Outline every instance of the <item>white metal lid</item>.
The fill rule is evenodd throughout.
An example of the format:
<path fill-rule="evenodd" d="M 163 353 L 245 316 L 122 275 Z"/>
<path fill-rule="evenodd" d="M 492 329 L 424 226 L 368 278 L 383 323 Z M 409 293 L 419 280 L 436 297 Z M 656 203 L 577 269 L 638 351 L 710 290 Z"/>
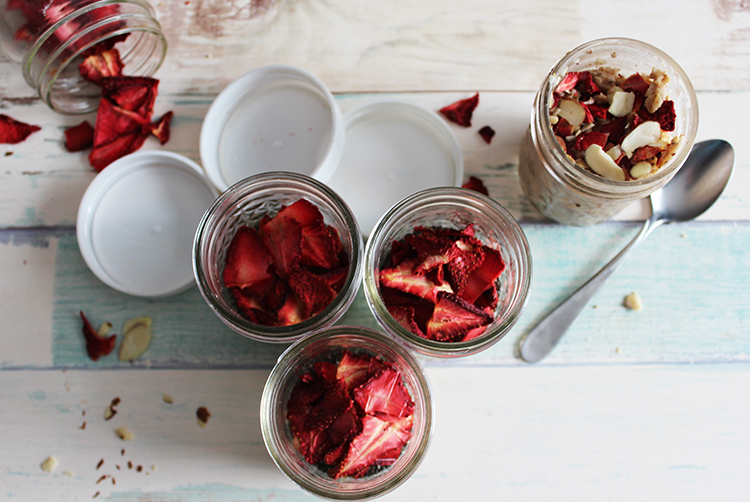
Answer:
<path fill-rule="evenodd" d="M 201 161 L 209 179 L 220 191 L 248 176 L 268 171 L 290 171 L 311 176 L 324 182 L 337 166 L 344 148 L 344 130 L 341 112 L 329 90 L 317 77 L 300 68 L 283 65 L 270 65 L 250 71 L 227 86 L 217 97 L 209 108 L 201 128 L 200 145 Z"/>
<path fill-rule="evenodd" d="M 369 235 L 378 220 L 393 205 L 407 196 L 424 189 L 442 186 L 460 186 L 463 178 L 463 159 L 461 149 L 453 131 L 438 114 L 417 105 L 396 101 L 381 101 L 360 106 L 345 113 L 346 142 L 341 161 L 337 169 L 326 183 L 342 197 L 352 210 L 360 226 L 363 236 Z"/>
<path fill-rule="evenodd" d="M 130 154 L 114 162 L 94 178 L 82 198 L 77 217 L 77 235 L 79 247 L 85 262 L 97 277 L 112 288 L 134 296 L 157 297 L 179 293 L 194 284 L 191 256 L 193 238 L 200 219 L 217 196 L 217 192 L 203 176 L 201 168 L 194 162 L 180 155 L 164 151 L 151 151 Z"/>

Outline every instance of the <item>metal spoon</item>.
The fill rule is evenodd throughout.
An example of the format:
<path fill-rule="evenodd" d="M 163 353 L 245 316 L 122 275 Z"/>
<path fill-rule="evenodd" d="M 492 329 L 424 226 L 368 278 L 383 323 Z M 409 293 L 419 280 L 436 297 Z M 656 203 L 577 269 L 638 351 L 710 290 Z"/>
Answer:
<path fill-rule="evenodd" d="M 734 153 L 730 144 L 722 140 L 710 140 L 695 144 L 685 163 L 673 178 L 663 187 L 650 196 L 652 214 L 640 231 L 627 246 L 596 274 L 538 324 L 519 341 L 519 352 L 522 359 L 527 362 L 538 362 L 550 353 L 590 300 L 595 295 L 606 280 L 641 242 L 656 228 L 663 223 L 688 221 L 697 217 L 707 210 L 719 198 L 731 175 L 734 159 Z"/>

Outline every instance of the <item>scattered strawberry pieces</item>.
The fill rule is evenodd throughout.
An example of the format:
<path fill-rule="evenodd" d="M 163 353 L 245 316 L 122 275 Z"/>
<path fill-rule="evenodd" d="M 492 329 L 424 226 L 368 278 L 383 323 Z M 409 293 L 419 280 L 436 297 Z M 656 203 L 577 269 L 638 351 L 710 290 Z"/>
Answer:
<path fill-rule="evenodd" d="M 108 337 L 101 337 L 92 326 L 82 311 L 78 312 L 83 322 L 82 332 L 86 342 L 86 349 L 89 356 L 93 361 L 97 361 L 101 356 L 105 356 L 111 353 L 114 348 L 116 339 L 116 335 L 111 335 Z"/>
<path fill-rule="evenodd" d="M 37 131 L 41 130 L 41 127 L 24 123 L 16 120 L 4 114 L 0 114 L 0 143 L 5 144 L 16 144 L 25 140 L 28 136 Z"/>
<path fill-rule="evenodd" d="M 491 144 L 492 139 L 496 133 L 492 127 L 487 125 L 479 129 L 478 133 L 488 145 Z"/>
<path fill-rule="evenodd" d="M 479 102 L 479 95 L 477 92 L 473 97 L 458 101 L 450 105 L 444 107 L 439 110 L 440 113 L 444 115 L 446 119 L 459 125 L 465 127 L 470 127 L 473 113 Z"/>
<path fill-rule="evenodd" d="M 494 319 L 494 311 L 497 305 L 497 293 L 495 283 L 505 269 L 505 264 L 499 252 L 475 238 L 473 226 L 469 225 L 461 230 L 418 227 L 402 240 L 393 243 L 390 258 L 391 266 L 381 269 L 379 276 L 381 297 L 389 312 L 398 323 L 420 337 L 445 342 L 462 341 L 479 336 Z"/>
<path fill-rule="evenodd" d="M 86 121 L 84 121 L 79 124 L 65 130 L 65 147 L 68 152 L 76 152 L 88 149 L 93 145 L 94 135 L 94 128 Z"/>
<path fill-rule="evenodd" d="M 224 285 L 229 289 L 241 314 L 253 323 L 268 326 L 286 326 L 299 323 L 317 314 L 331 303 L 342 288 L 348 274 L 349 263 L 337 232 L 324 222 L 323 215 L 317 207 L 304 198 L 284 207 L 273 217 L 264 216 L 257 229 L 246 226 L 238 228 L 227 250 L 223 276 Z"/>
<path fill-rule="evenodd" d="M 79 64 L 79 71 L 83 78 L 97 85 L 101 85 L 102 78 L 117 76 L 121 75 L 124 65 L 120 58 L 119 52 L 115 49 L 109 49 L 101 52 L 92 54 L 85 58 L 83 62 Z"/>
<path fill-rule="evenodd" d="M 550 118 L 557 141 L 565 152 L 577 163 L 604 177 L 610 176 L 614 179 L 621 179 L 624 172 L 626 180 L 647 176 L 656 171 L 674 155 L 679 139 L 668 134 L 676 129 L 676 115 L 673 101 L 666 99 L 666 85 L 669 79 L 659 70 L 655 70 L 649 75 L 634 73 L 626 78 L 614 69 L 602 67 L 580 72 L 571 72 L 565 75 L 554 91 Z M 630 140 L 627 152 L 620 148 L 624 141 L 643 122 L 657 122 L 661 130 L 661 137 L 651 136 L 642 138 L 636 133 Z M 594 154 L 587 157 L 586 153 L 592 145 L 598 145 L 612 160 Z M 651 169 L 643 169 L 643 162 L 651 164 Z M 630 169 L 640 163 L 638 171 Z"/>
<path fill-rule="evenodd" d="M 363 477 L 395 462 L 410 439 L 415 405 L 403 383 L 400 372 L 393 366 L 373 356 L 344 351 L 337 364 L 326 361 L 317 361 L 312 370 L 302 375 L 293 389 L 287 405 L 287 417 L 297 448 L 309 463 L 317 465 L 333 478 L 350 477 Z"/>
<path fill-rule="evenodd" d="M 481 179 L 475 176 L 470 176 L 468 181 L 463 184 L 462 188 L 470 189 L 485 195 L 490 195 L 487 188 Z"/>

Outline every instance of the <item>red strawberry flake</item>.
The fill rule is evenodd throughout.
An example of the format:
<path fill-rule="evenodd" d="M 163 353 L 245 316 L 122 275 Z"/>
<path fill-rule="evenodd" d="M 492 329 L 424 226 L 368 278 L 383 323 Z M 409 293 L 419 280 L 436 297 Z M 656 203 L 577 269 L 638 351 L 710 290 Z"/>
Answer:
<path fill-rule="evenodd" d="M 296 438 L 298 439 L 300 451 L 306 460 L 312 464 L 316 464 L 321 461 L 330 450 L 332 446 L 330 439 L 327 433 L 326 429 L 308 429 L 296 432 Z"/>
<path fill-rule="evenodd" d="M 300 265 L 315 268 L 332 269 L 338 266 L 338 256 L 336 252 L 336 240 L 331 233 L 328 227 L 321 223 L 314 223 L 302 227 L 301 232 L 300 259 Z"/>
<path fill-rule="evenodd" d="M 645 146 L 635 150 L 630 160 L 634 163 L 650 159 L 657 155 L 663 149 L 658 147 Z"/>
<path fill-rule="evenodd" d="M 306 199 L 299 199 L 299 200 L 290 205 L 283 208 L 278 214 L 291 218 L 298 222 L 302 226 L 312 226 L 323 223 L 323 216 L 317 207 Z"/>
<path fill-rule="evenodd" d="M 375 416 L 367 415 L 362 419 L 363 431 L 351 441 L 349 449 L 345 458 L 334 474 L 333 478 L 348 477 L 363 477 L 372 465 L 391 465 L 411 437 L 412 416 L 396 421 L 387 421 Z"/>
<path fill-rule="evenodd" d="M 639 73 L 635 73 L 617 85 L 625 91 L 632 92 L 639 94 L 644 95 L 649 87 L 649 83 Z"/>
<path fill-rule="evenodd" d="M 170 124 L 174 114 L 171 110 L 163 115 L 160 119 L 151 126 L 151 132 L 159 141 L 161 145 L 165 144 L 169 141 L 171 132 Z"/>
<path fill-rule="evenodd" d="M 336 378 L 344 383 L 347 391 L 351 391 L 355 388 L 365 383 L 382 365 L 377 358 L 371 357 L 365 355 L 361 356 L 345 351 L 337 367 Z"/>
<path fill-rule="evenodd" d="M 252 286 L 261 281 L 272 279 L 271 269 L 272 260 L 256 230 L 244 225 L 237 230 L 227 250 L 225 266 L 223 276 L 225 286 L 229 288 L 235 287 L 244 288 Z"/>
<path fill-rule="evenodd" d="M 100 85 L 103 78 L 108 77 L 120 76 L 124 67 L 118 51 L 114 49 L 110 49 L 89 55 L 79 66 L 79 70 L 83 78 L 95 84 Z"/>
<path fill-rule="evenodd" d="M 491 315 L 452 293 L 440 292 L 438 298 L 433 315 L 427 325 L 427 336 L 431 339 L 442 341 L 454 340 L 465 335 L 469 330 L 490 324 L 493 319 Z"/>
<path fill-rule="evenodd" d="M 380 294 L 385 304 L 389 310 L 393 307 L 408 307 L 414 310 L 413 318 L 422 333 L 426 331 L 426 323 L 431 317 L 434 310 L 434 304 L 432 301 L 391 288 L 381 285 L 380 290 Z"/>
<path fill-rule="evenodd" d="M 272 257 L 276 271 L 281 277 L 285 278 L 289 273 L 297 268 L 301 255 L 300 249 L 302 236 L 302 228 L 299 222 L 292 218 L 283 214 L 283 210 L 270 220 L 260 226 L 263 242 Z"/>
<path fill-rule="evenodd" d="M 499 252 L 491 247 L 483 246 L 484 259 L 481 265 L 474 270 L 469 276 L 466 284 L 460 296 L 469 303 L 473 303 L 489 288 L 494 286 L 494 282 L 498 278 L 505 268 L 505 264 Z"/>
<path fill-rule="evenodd" d="M 448 264 L 449 277 L 448 281 L 454 292 L 460 295 L 468 281 L 469 276 L 484 260 L 484 247 L 480 241 L 472 237 L 468 236 L 456 241 L 456 248 L 459 250 Z"/>
<path fill-rule="evenodd" d="M 110 354 L 114 348 L 116 339 L 116 335 L 112 335 L 108 337 L 100 337 L 96 330 L 95 331 L 82 311 L 78 312 L 83 322 L 82 330 L 86 343 L 86 349 L 91 360 L 96 361 L 102 356 Z"/>
<path fill-rule="evenodd" d="M 568 72 L 563 78 L 555 89 L 555 93 L 560 94 L 566 92 L 571 91 L 575 88 L 577 84 L 579 79 L 580 73 L 576 72 Z"/>
<path fill-rule="evenodd" d="M 619 145 L 621 143 L 626 131 L 626 127 L 628 122 L 628 117 L 624 116 L 616 119 L 610 120 L 601 124 L 598 129 L 601 133 L 607 134 L 607 140 L 613 144 Z"/>
<path fill-rule="evenodd" d="M 95 170 L 100 171 L 112 162 L 139 149 L 149 134 L 144 128 L 148 127 L 148 121 L 136 114 L 112 104 L 109 100 L 103 99 L 99 105 L 94 133 L 93 148 L 89 155 L 89 162 Z"/>
<path fill-rule="evenodd" d="M 576 138 L 575 143 L 575 148 L 583 152 L 591 145 L 596 144 L 604 148 L 607 143 L 608 135 L 594 130 L 582 133 Z"/>
<path fill-rule="evenodd" d="M 440 284 L 436 284 L 424 275 L 420 275 L 413 272 L 413 263 L 406 261 L 394 268 L 386 269 L 380 271 L 379 278 L 381 285 L 387 287 L 392 288 L 427 299 L 434 302 L 439 291 L 452 291 L 448 283 Z"/>
<path fill-rule="evenodd" d="M 488 145 L 491 144 L 492 138 L 494 137 L 495 133 L 494 129 L 488 125 L 486 125 L 479 129 L 478 133 Z"/>
<path fill-rule="evenodd" d="M 327 429 L 327 433 L 333 445 L 341 445 L 351 439 L 362 431 L 362 424 L 354 402 L 350 401 L 349 407 L 335 419 L 331 423 Z M 345 450 L 335 454 L 336 459 L 326 459 L 326 463 L 330 465 L 334 464 L 343 457 Z"/>
<path fill-rule="evenodd" d="M 101 82 L 102 90 L 102 98 L 110 101 L 117 106 L 136 113 L 142 117 L 145 122 L 150 122 L 156 97 L 158 93 L 158 88 L 159 80 L 148 77 L 117 76 L 111 77 L 103 78 Z"/>
<path fill-rule="evenodd" d="M 244 289 L 233 287 L 230 291 L 242 315 L 257 324 L 262 324 L 264 320 L 270 319 L 274 318 L 273 314 L 268 311 L 262 301 L 251 293 Z"/>
<path fill-rule="evenodd" d="M 417 323 L 415 319 L 415 309 L 410 306 L 386 305 L 388 310 L 391 315 L 402 327 L 415 334 L 424 338 L 427 338 L 423 331 Z"/>
<path fill-rule="evenodd" d="M 89 148 L 93 145 L 94 133 L 94 128 L 86 121 L 84 121 L 79 124 L 65 130 L 65 147 L 67 151 L 72 152 L 82 151 Z"/>
<path fill-rule="evenodd" d="M 320 399 L 315 404 L 309 412 L 305 420 L 304 427 L 305 430 L 315 430 L 326 429 L 335 420 L 350 408 L 352 401 L 341 382 L 336 381 L 327 385 L 324 390 Z"/>
<path fill-rule="evenodd" d="M 28 136 L 37 131 L 41 130 L 41 127 L 34 125 L 30 125 L 16 120 L 4 114 L 0 114 L 0 143 L 5 144 L 16 144 L 25 140 Z"/>
<path fill-rule="evenodd" d="M 466 335 L 460 340 L 466 342 L 475 339 L 479 337 L 486 332 L 487 328 L 486 326 L 482 326 L 469 330 Z"/>
<path fill-rule="evenodd" d="M 473 190 L 477 192 L 481 193 L 485 195 L 489 195 L 488 190 L 485 185 L 481 179 L 475 176 L 470 176 L 468 181 L 463 184 L 462 188 Z"/>
<path fill-rule="evenodd" d="M 594 119 L 606 119 L 607 117 L 608 108 L 594 103 L 580 103 L 584 108 L 587 118 L 586 122 L 594 122 Z"/>
<path fill-rule="evenodd" d="M 100 145 L 96 145 L 96 140 L 93 148 L 89 155 L 89 163 L 97 172 L 101 172 L 103 169 L 116 160 L 130 153 L 137 151 L 143 144 L 147 136 L 136 132 L 124 133 L 116 139 L 105 144 Z"/>
<path fill-rule="evenodd" d="M 397 417 L 403 417 L 410 416 L 413 412 L 414 404 L 402 382 L 401 374 L 393 368 L 388 367 L 381 370 L 364 384 L 353 391 L 354 400 L 360 405 L 366 414 L 375 414 L 380 413 Z"/>
<path fill-rule="evenodd" d="M 324 308 L 334 299 L 335 295 L 334 291 L 329 287 L 327 283 L 317 276 L 303 269 L 295 269 L 287 278 L 288 284 L 295 295 L 302 305 L 302 315 L 304 319 L 316 314 Z"/>
<path fill-rule="evenodd" d="M 663 131 L 674 131 L 676 123 L 676 113 L 674 107 L 674 102 L 670 100 L 665 100 L 655 112 L 649 113 L 645 108 L 638 111 L 638 116 L 644 121 L 654 121 L 659 122 L 660 126 Z"/>
<path fill-rule="evenodd" d="M 278 320 L 277 323 L 278 326 L 288 326 L 297 324 L 307 319 L 304 315 L 304 306 L 297 298 L 294 294 L 288 294 L 285 298 L 284 304 L 281 306 L 277 315 Z"/>
<path fill-rule="evenodd" d="M 570 72 L 564 77 L 555 90 L 555 93 L 560 94 L 577 89 L 583 94 L 587 95 L 591 95 L 599 92 L 599 89 L 593 81 L 592 75 L 589 72 L 585 71 L 583 72 Z"/>
<path fill-rule="evenodd" d="M 337 381 L 337 365 L 327 361 L 317 361 L 313 367 L 313 372 L 318 376 L 326 381 L 330 383 Z"/>
<path fill-rule="evenodd" d="M 451 104 L 440 109 L 439 112 L 445 116 L 445 118 L 461 126 L 470 127 L 473 113 L 479 102 L 479 95 L 477 92 L 473 97 L 458 101 Z"/>
<path fill-rule="evenodd" d="M 560 117 L 554 127 L 555 134 L 559 136 L 564 138 L 573 135 L 573 126 L 564 118 Z"/>
<path fill-rule="evenodd" d="M 345 283 L 348 275 L 349 268 L 347 266 L 343 266 L 329 271 L 322 274 L 317 274 L 335 293 L 339 292 Z"/>

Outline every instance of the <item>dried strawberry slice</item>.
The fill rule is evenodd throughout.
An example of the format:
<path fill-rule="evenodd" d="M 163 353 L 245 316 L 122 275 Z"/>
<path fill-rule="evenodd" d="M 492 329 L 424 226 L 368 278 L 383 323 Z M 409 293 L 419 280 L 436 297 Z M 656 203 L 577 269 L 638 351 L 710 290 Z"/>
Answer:
<path fill-rule="evenodd" d="M 473 113 L 479 102 L 479 95 L 477 92 L 473 97 L 457 101 L 450 105 L 443 107 L 438 111 L 442 114 L 449 120 L 461 126 L 470 127 Z"/>
<path fill-rule="evenodd" d="M 323 216 L 317 207 L 306 199 L 300 199 L 292 204 L 283 208 L 278 214 L 284 215 L 293 219 L 303 226 L 311 226 L 323 223 Z"/>
<path fill-rule="evenodd" d="M 474 303 L 481 294 L 494 285 L 495 280 L 498 278 L 505 268 L 505 264 L 499 252 L 496 250 L 487 246 L 483 246 L 484 255 L 484 259 L 481 265 L 476 268 L 468 277 L 466 285 L 461 293 L 461 297 L 469 303 Z"/>
<path fill-rule="evenodd" d="M 492 138 L 494 137 L 495 133 L 494 129 L 491 126 L 487 125 L 479 129 L 478 133 L 488 145 L 491 144 Z"/>
<path fill-rule="evenodd" d="M 243 226 L 238 229 L 228 247 L 223 275 L 224 284 L 227 288 L 236 287 L 244 288 L 252 286 L 261 281 L 272 279 L 271 269 L 272 265 L 272 260 L 257 231 L 253 227 Z"/>
<path fill-rule="evenodd" d="M 660 126 L 663 131 L 674 131 L 676 123 L 676 113 L 674 107 L 674 102 L 670 100 L 665 100 L 656 111 L 650 113 L 644 108 L 638 111 L 638 115 L 642 121 L 654 121 L 659 122 Z"/>
<path fill-rule="evenodd" d="M 638 73 L 634 73 L 617 85 L 625 91 L 634 92 L 634 93 L 644 95 L 649 87 L 649 83 Z"/>
<path fill-rule="evenodd" d="M 366 355 L 355 355 L 349 351 L 345 351 L 337 367 L 336 378 L 343 383 L 348 392 L 363 384 L 380 369 L 384 367 L 384 363 L 374 357 L 370 357 Z"/>
<path fill-rule="evenodd" d="M 319 430 L 328 428 L 331 423 L 347 411 L 352 404 L 352 400 L 347 394 L 345 386 L 340 382 L 337 381 L 332 383 L 327 384 L 321 397 L 310 410 L 305 420 L 304 427 L 305 430 L 311 430 L 315 429 Z"/>
<path fill-rule="evenodd" d="M 381 285 L 387 287 L 396 289 L 435 302 L 438 291 L 453 291 L 448 283 L 436 284 L 424 275 L 417 274 L 413 272 L 414 262 L 406 261 L 392 268 L 381 270 L 379 274 L 379 280 Z"/>
<path fill-rule="evenodd" d="M 331 449 L 332 445 L 328 434 L 325 429 L 311 429 L 297 432 L 296 436 L 299 442 L 300 452 L 309 463 L 316 464 L 322 460 Z"/>
<path fill-rule="evenodd" d="M 78 152 L 89 148 L 93 145 L 94 133 L 94 129 L 86 120 L 77 125 L 69 128 L 64 131 L 65 139 L 65 147 L 68 152 Z"/>
<path fill-rule="evenodd" d="M 304 320 L 316 314 L 328 305 L 334 299 L 335 295 L 334 291 L 329 287 L 327 283 L 317 276 L 303 269 L 295 269 L 287 278 L 289 286 L 301 303 L 303 307 L 302 313 Z"/>
<path fill-rule="evenodd" d="M 490 195 L 487 188 L 481 179 L 475 176 L 470 176 L 468 181 L 463 184 L 462 188 L 473 190 L 477 192 L 481 193 L 485 195 Z"/>
<path fill-rule="evenodd" d="M 335 241 L 327 226 L 321 223 L 304 225 L 301 230 L 300 261 L 300 265 L 304 266 L 324 269 L 329 270 L 335 268 L 338 264 L 338 258 Z"/>
<path fill-rule="evenodd" d="M 573 135 L 573 126 L 563 117 L 559 118 L 557 123 L 554 127 L 554 131 L 556 135 L 564 138 Z"/>
<path fill-rule="evenodd" d="M 124 67 L 118 51 L 114 48 L 89 55 L 79 66 L 79 71 L 83 78 L 95 84 L 100 85 L 103 78 L 108 77 L 120 76 Z"/>
<path fill-rule="evenodd" d="M 292 218 L 285 215 L 282 211 L 274 217 L 266 222 L 260 225 L 260 229 L 264 245 L 271 255 L 277 273 L 282 277 L 286 277 L 292 270 L 296 269 L 301 257 L 301 250 L 302 228 L 299 222 Z"/>
<path fill-rule="evenodd" d="M 247 289 L 242 289 L 234 287 L 229 289 L 237 305 L 239 310 L 243 316 L 255 324 L 266 325 L 271 325 L 275 324 L 276 319 L 274 314 L 266 307 L 260 298 L 253 294 Z"/>
<path fill-rule="evenodd" d="M 158 88 L 159 80 L 148 77 L 118 76 L 102 78 L 101 83 L 103 100 L 110 100 L 114 104 L 125 109 L 136 113 L 142 117 L 147 121 L 150 121 L 156 97 L 158 93 Z"/>
<path fill-rule="evenodd" d="M 378 372 L 363 385 L 354 389 L 353 393 L 354 399 L 362 408 L 366 414 L 373 414 L 380 413 L 396 417 L 403 417 L 410 416 L 414 409 L 414 403 L 410 397 L 408 392 L 404 386 L 400 372 L 390 367 L 387 367 Z"/>
<path fill-rule="evenodd" d="M 337 365 L 327 361 L 317 361 L 313 367 L 313 373 L 329 383 L 334 383 L 337 379 Z"/>
<path fill-rule="evenodd" d="M 337 268 L 321 274 L 317 274 L 335 293 L 339 292 L 345 283 L 348 276 L 349 268 L 348 266 L 344 266 Z"/>
<path fill-rule="evenodd" d="M 362 428 L 362 424 L 354 402 L 350 402 L 349 407 L 335 419 L 331 423 L 327 428 L 327 432 L 332 444 L 336 446 L 341 445 L 361 432 Z M 332 465 L 337 462 L 330 459 L 326 459 L 326 463 Z M 344 452 L 340 452 L 340 457 L 343 457 Z"/>
<path fill-rule="evenodd" d="M 82 330 L 86 343 L 86 349 L 89 356 L 93 361 L 97 361 L 102 356 L 110 354 L 114 348 L 116 339 L 116 335 L 112 335 L 108 337 L 100 337 L 96 331 L 95 331 L 82 311 L 78 312 L 83 322 Z"/>
<path fill-rule="evenodd" d="M 355 477 L 361 477 L 365 475 L 370 467 L 374 465 L 389 465 L 393 463 L 398 455 L 411 437 L 411 429 L 413 421 L 412 416 L 393 421 L 385 420 L 374 416 L 366 415 L 362 420 L 362 432 L 352 440 L 346 456 L 338 468 L 332 471 L 332 477 L 337 478 L 350 476 Z"/>
<path fill-rule="evenodd" d="M 662 151 L 662 148 L 649 146 L 645 146 L 635 150 L 630 160 L 634 163 L 650 159 L 657 155 L 658 153 Z"/>
<path fill-rule="evenodd" d="M 465 335 L 468 331 L 478 327 L 487 325 L 492 322 L 492 316 L 456 295 L 451 293 L 439 292 L 433 315 L 427 325 L 427 336 L 431 339 L 442 341 L 449 341 L 457 339 Z"/>
<path fill-rule="evenodd" d="M 94 133 L 94 140 L 93 149 L 89 156 L 89 162 L 95 170 L 100 171 L 115 160 L 140 148 L 150 132 L 146 130 L 150 122 L 133 112 L 114 105 L 109 100 L 103 99 L 99 105 Z"/>
<path fill-rule="evenodd" d="M 614 144 L 620 144 L 625 134 L 626 128 L 628 121 L 628 116 L 617 118 L 601 124 L 598 128 L 599 132 L 609 135 L 607 136 L 608 141 Z"/>
<path fill-rule="evenodd" d="M 381 285 L 380 290 L 380 294 L 384 303 L 390 312 L 391 307 L 409 307 L 413 309 L 414 313 L 413 318 L 422 333 L 426 331 L 426 323 L 432 316 L 434 308 L 434 302 L 423 298 Z"/>
<path fill-rule="evenodd" d="M 165 144 L 169 141 L 170 137 L 171 130 L 170 125 L 174 114 L 171 110 L 163 115 L 160 119 L 151 126 L 151 132 L 159 141 L 161 145 Z"/>
<path fill-rule="evenodd" d="M 37 131 L 41 130 L 41 127 L 24 123 L 16 120 L 4 114 L 0 114 L 0 143 L 5 144 L 16 144 L 25 140 L 28 136 Z"/>
<path fill-rule="evenodd" d="M 570 72 L 564 77 L 555 90 L 555 93 L 562 94 L 577 89 L 583 94 L 587 95 L 591 95 L 599 92 L 599 88 L 593 81 L 592 75 L 587 70 L 582 72 Z"/>
<path fill-rule="evenodd" d="M 454 293 L 461 294 L 468 281 L 469 276 L 475 269 L 481 265 L 484 260 L 484 247 L 478 239 L 466 236 L 456 241 L 455 247 L 460 250 L 448 264 L 448 268 L 449 276 L 448 281 Z"/>
<path fill-rule="evenodd" d="M 588 147 L 594 144 L 596 144 L 604 148 L 607 143 L 608 135 L 604 133 L 592 130 L 579 134 L 575 141 L 575 147 L 580 151 L 585 152 Z"/>
<path fill-rule="evenodd" d="M 287 294 L 284 299 L 284 303 L 279 309 L 277 316 L 277 326 L 290 326 L 302 322 L 309 317 L 303 316 L 305 307 L 299 299 L 293 294 Z"/>
<path fill-rule="evenodd" d="M 395 320 L 403 327 L 409 331 L 423 338 L 427 338 L 423 331 L 417 323 L 415 319 L 415 309 L 410 306 L 386 305 L 388 311 Z"/>
<path fill-rule="evenodd" d="M 97 172 L 101 172 L 104 168 L 116 160 L 130 153 L 137 151 L 143 144 L 147 136 L 137 132 L 122 135 L 115 140 L 105 144 L 97 146 L 96 143 L 89 155 L 89 163 Z"/>

